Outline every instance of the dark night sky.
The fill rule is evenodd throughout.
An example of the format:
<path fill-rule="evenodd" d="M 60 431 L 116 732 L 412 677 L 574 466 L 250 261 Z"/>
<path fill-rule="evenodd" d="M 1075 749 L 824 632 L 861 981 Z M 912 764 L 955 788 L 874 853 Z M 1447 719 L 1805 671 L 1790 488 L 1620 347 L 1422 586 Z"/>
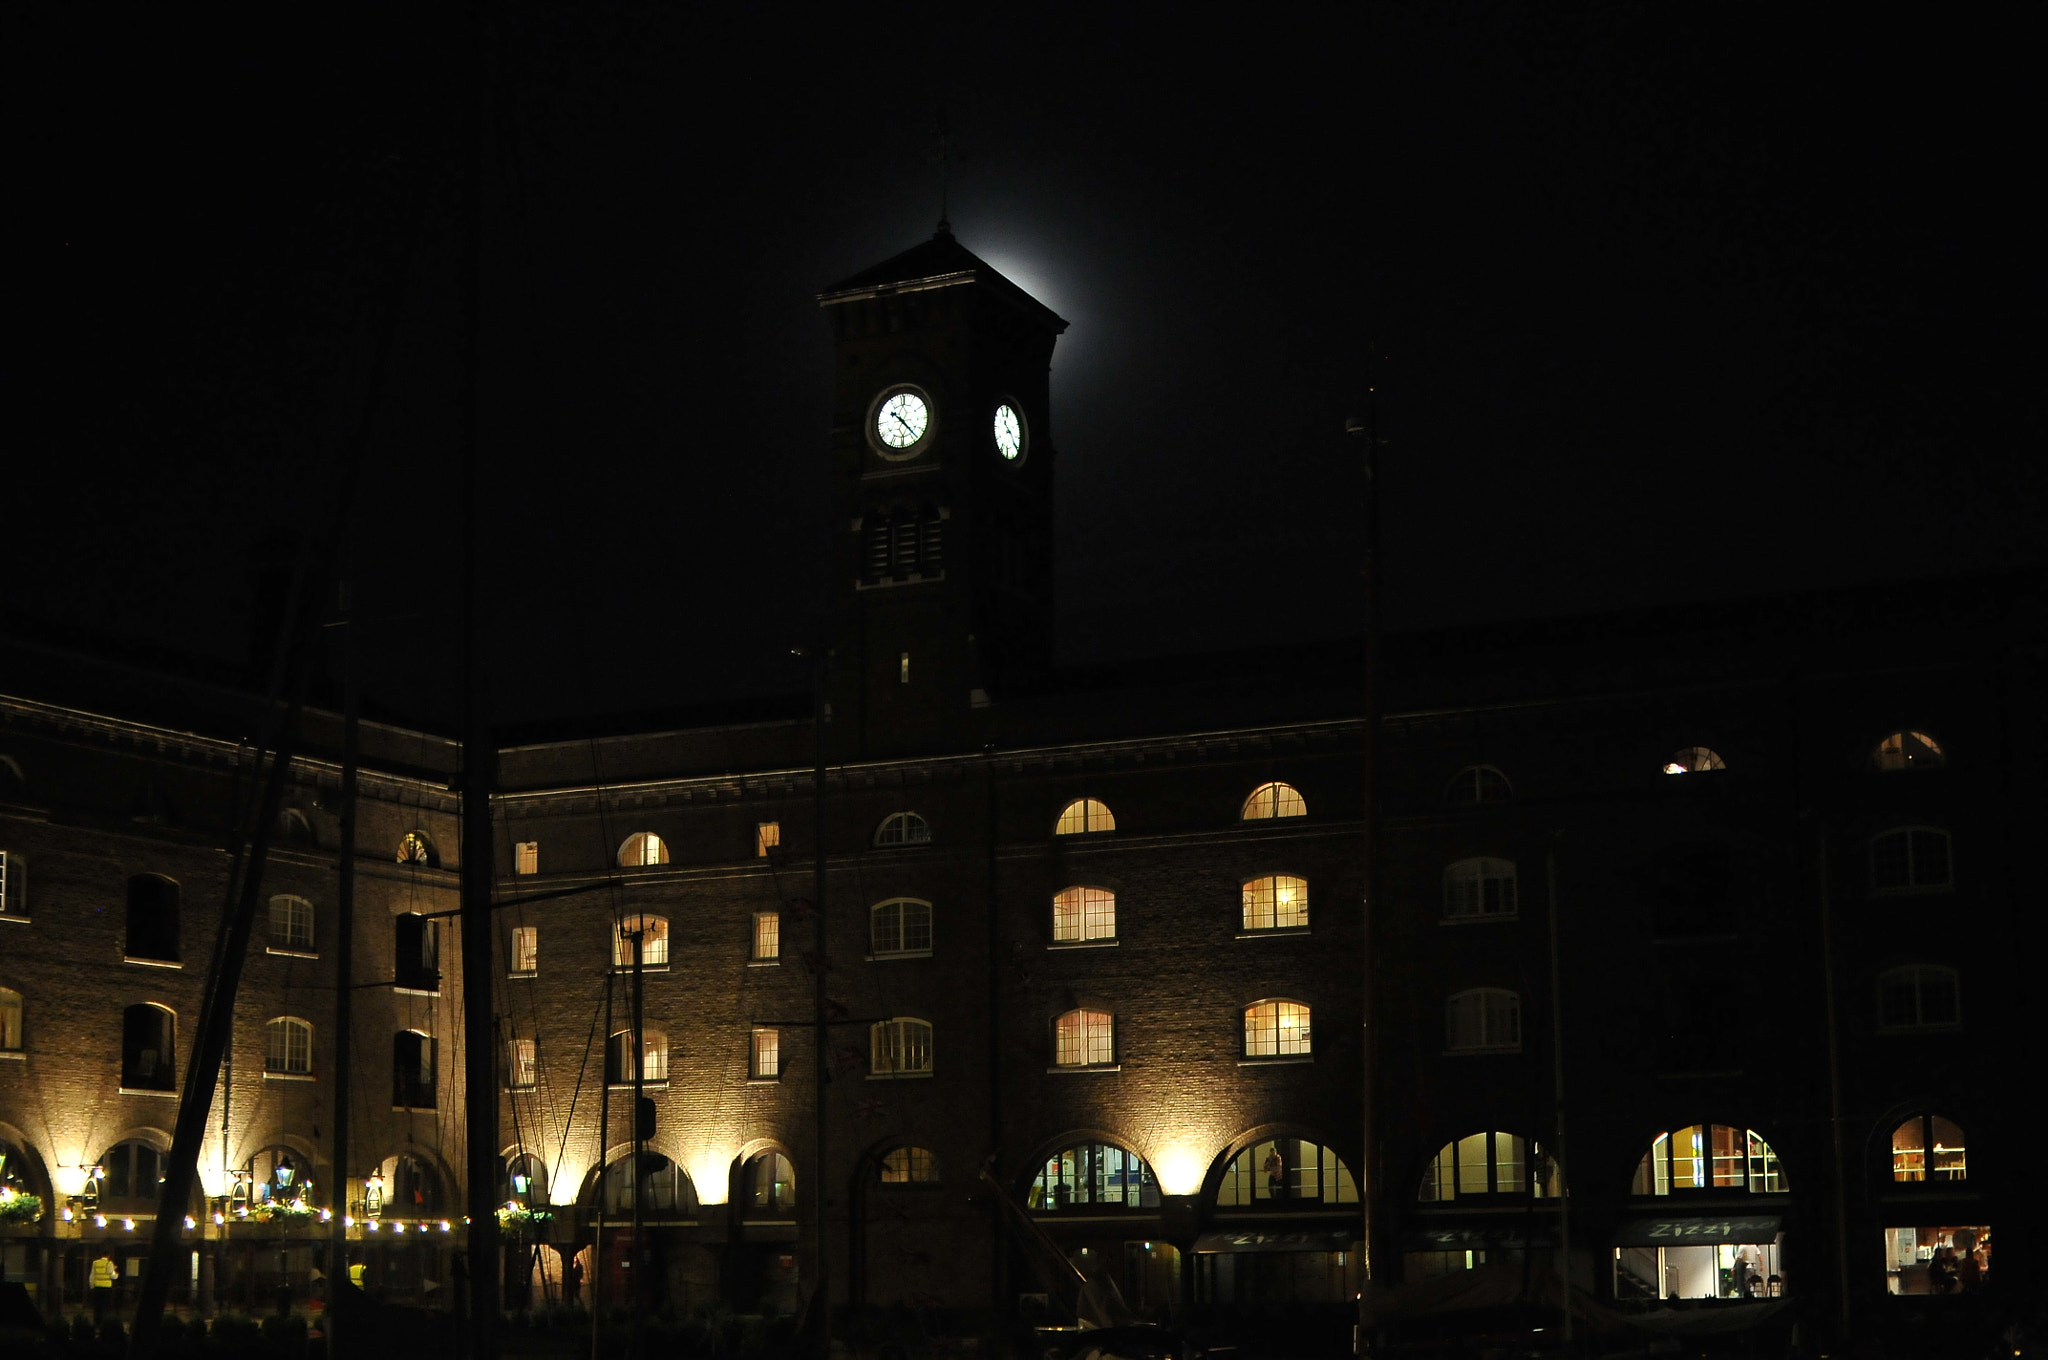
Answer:
<path fill-rule="evenodd" d="M 1796 18 L 1775 7 L 1590 5 L 1261 10 L 1259 23 L 1167 30 L 1152 11 L 918 8 L 541 7 L 489 8 L 482 357 L 497 704 L 507 718 L 653 707 L 799 685 L 785 652 L 813 626 L 830 356 L 816 291 L 927 236 L 938 213 L 933 114 L 948 105 L 958 150 L 950 214 L 959 237 L 1073 322 L 1053 366 L 1062 657 L 1078 661 L 1350 634 L 1358 477 L 1338 432 L 1379 352 L 1390 623 L 1412 627 L 2038 564 L 2042 438 L 2031 51 L 2014 9 Z M 17 398 L 32 414 L 5 452 L 4 603 L 10 614 L 229 659 L 245 653 L 258 542 L 328 523 L 348 431 L 366 402 L 381 308 L 399 296 L 390 370 L 371 423 L 363 520 L 351 536 L 384 702 L 429 715 L 449 705 L 460 512 L 455 474 L 458 64 L 433 28 L 357 21 L 211 29 L 99 10 L 16 43 L 32 75 L 16 140 Z"/>

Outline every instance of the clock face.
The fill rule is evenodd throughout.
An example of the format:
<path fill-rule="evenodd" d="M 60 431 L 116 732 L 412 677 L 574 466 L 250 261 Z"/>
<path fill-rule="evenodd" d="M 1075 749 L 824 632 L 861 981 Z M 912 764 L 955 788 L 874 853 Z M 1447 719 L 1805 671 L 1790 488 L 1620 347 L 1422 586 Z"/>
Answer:
<path fill-rule="evenodd" d="M 1022 456 L 1024 444 L 1022 418 L 1011 405 L 1003 404 L 998 407 L 995 413 L 993 425 L 994 437 L 997 450 L 1004 460 L 1014 462 Z"/>
<path fill-rule="evenodd" d="M 876 436 L 889 449 L 905 450 L 916 444 L 924 437 L 929 425 L 930 412 L 923 398 L 911 391 L 898 391 L 885 399 L 876 413 Z"/>

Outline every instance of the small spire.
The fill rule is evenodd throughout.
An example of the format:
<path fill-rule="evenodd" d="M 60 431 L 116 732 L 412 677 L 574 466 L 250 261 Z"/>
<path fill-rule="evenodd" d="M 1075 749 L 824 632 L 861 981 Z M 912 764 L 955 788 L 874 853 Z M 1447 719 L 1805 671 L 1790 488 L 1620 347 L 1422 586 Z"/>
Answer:
<path fill-rule="evenodd" d="M 940 217 L 933 239 L 950 239 L 952 234 L 950 223 L 945 217 Z"/>

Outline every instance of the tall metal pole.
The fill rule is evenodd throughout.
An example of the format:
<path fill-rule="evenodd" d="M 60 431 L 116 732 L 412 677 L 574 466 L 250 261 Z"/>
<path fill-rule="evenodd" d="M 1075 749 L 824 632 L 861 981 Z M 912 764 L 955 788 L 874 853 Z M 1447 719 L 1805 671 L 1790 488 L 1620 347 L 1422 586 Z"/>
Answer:
<path fill-rule="evenodd" d="M 813 963 L 815 1021 L 814 1032 L 815 1171 L 815 1279 L 811 1307 L 818 1319 L 818 1356 L 830 1355 L 832 1324 L 831 1318 L 828 1145 L 829 1023 L 827 1000 L 827 887 L 828 853 L 826 838 L 827 784 L 827 692 L 829 652 L 821 645 L 814 652 L 814 884 L 813 893 L 815 957 Z"/>
<path fill-rule="evenodd" d="M 644 1239 L 645 1134 L 646 1130 L 644 1095 L 646 1056 L 644 1033 L 644 954 L 645 920 L 631 935 L 633 951 L 632 1045 L 635 1058 L 633 1080 L 633 1142 L 631 1296 L 631 1357 L 638 1360 L 644 1355 L 644 1306 L 648 1291 L 645 1280 L 647 1254 Z"/>
<path fill-rule="evenodd" d="M 1838 1346 L 1850 1345 L 1852 1296 L 1848 1257 L 1847 1198 L 1839 1028 L 1835 961 L 1832 943 L 1832 909 L 1829 858 L 1825 827 L 1818 828 L 1817 864 L 1829 1084 L 1830 1130 L 1834 1188 L 1833 1222 L 1836 1271 Z"/>
<path fill-rule="evenodd" d="M 1568 1353 L 1573 1344 L 1574 1319 L 1571 1298 L 1571 1217 L 1569 1208 L 1570 1180 L 1565 1148 L 1566 1130 L 1565 1077 L 1563 1039 L 1559 905 L 1555 844 L 1546 851 L 1546 878 L 1548 898 L 1554 1104 L 1554 1152 L 1558 1175 L 1560 1242 L 1563 1347 Z"/>
<path fill-rule="evenodd" d="M 347 1246 L 351 1074 L 353 918 L 359 765 L 360 754 L 357 626 L 348 582 L 340 586 L 344 728 L 336 918 L 336 990 L 334 1060 L 332 1087 L 333 1150 L 332 1171 L 328 1303 L 324 1324 L 329 1356 L 340 1360 L 348 1322 L 340 1317 L 356 1301 L 348 1271 Z"/>
<path fill-rule="evenodd" d="M 607 1165 L 611 1075 L 611 1055 L 613 1042 L 613 991 L 616 975 L 616 963 L 605 974 L 604 1032 L 606 1037 L 605 1058 L 602 1070 L 600 1113 L 599 1165 L 596 1186 L 596 1220 L 592 1247 L 591 1298 L 591 1360 L 599 1360 L 604 1278 L 605 1242 L 604 1235 L 608 1190 L 607 1180 L 609 1169 Z"/>
<path fill-rule="evenodd" d="M 1378 747 L 1380 736 L 1380 700 L 1378 692 L 1379 606 L 1379 504 L 1377 478 L 1376 394 L 1369 381 L 1366 415 L 1347 421 L 1346 435 L 1364 441 L 1362 468 L 1364 482 L 1362 575 L 1364 623 L 1362 781 L 1363 808 L 1362 829 L 1361 1004 L 1362 1008 L 1361 1159 L 1359 1178 L 1364 1280 L 1375 1279 L 1379 1253 L 1376 1199 L 1380 1193 L 1376 1107 L 1377 1062 L 1375 917 L 1379 894 Z M 1362 1355 L 1370 1349 L 1371 1316 L 1362 1289 L 1357 1324 L 1356 1350 Z"/>

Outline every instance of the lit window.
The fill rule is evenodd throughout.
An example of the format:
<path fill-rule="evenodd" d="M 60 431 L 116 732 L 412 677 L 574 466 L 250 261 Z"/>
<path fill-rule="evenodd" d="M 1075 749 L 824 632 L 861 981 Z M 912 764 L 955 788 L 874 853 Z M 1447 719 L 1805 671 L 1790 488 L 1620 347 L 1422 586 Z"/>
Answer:
<path fill-rule="evenodd" d="M 9 988 L 0 987 L 0 1052 L 19 1052 L 23 1049 L 24 1007 L 22 994 Z"/>
<path fill-rule="evenodd" d="M 1785 1193 L 1790 1189 L 1773 1148 L 1755 1131 L 1729 1126 L 1698 1125 L 1659 1135 L 1638 1164 L 1630 1193 L 1640 1196 L 1664 1196 L 1673 1193 L 1713 1190 L 1765 1194 Z"/>
<path fill-rule="evenodd" d="M 753 929 L 752 958 L 756 961 L 771 961 L 780 958 L 780 911 L 755 912 L 753 919 Z"/>
<path fill-rule="evenodd" d="M 1114 1021 L 1110 1013 L 1096 1010 L 1076 1009 L 1060 1015 L 1056 1023 L 1056 1065 L 1064 1067 L 1105 1066 L 1114 1064 Z"/>
<path fill-rule="evenodd" d="M 902 1146 L 890 1150 L 881 1159 L 879 1165 L 879 1182 L 884 1185 L 931 1185 L 940 1180 L 936 1155 L 924 1147 Z"/>
<path fill-rule="evenodd" d="M 1115 819 L 1105 803 L 1092 798 L 1081 798 L 1068 803 L 1057 818 L 1055 829 L 1055 835 L 1076 835 L 1115 830 Z"/>
<path fill-rule="evenodd" d="M 780 1073 L 780 1059 L 779 1030 L 772 1028 L 756 1028 L 752 1032 L 750 1076 L 756 1079 L 776 1079 Z"/>
<path fill-rule="evenodd" d="M 436 1042 L 431 1036 L 417 1030 L 402 1030 L 394 1035 L 393 1062 L 393 1106 L 397 1108 L 432 1109 L 436 1108 Z"/>
<path fill-rule="evenodd" d="M 669 930 L 666 918 L 649 915 L 635 915 L 622 918 L 613 931 L 613 964 L 615 968 L 630 969 L 634 963 L 633 938 L 639 936 L 640 962 L 643 967 L 666 967 L 669 962 Z"/>
<path fill-rule="evenodd" d="M 793 1211 L 795 1207 L 795 1192 L 793 1166 L 787 1156 L 779 1152 L 768 1152 L 751 1159 L 743 1170 L 747 1208 L 751 1211 L 775 1213 Z"/>
<path fill-rule="evenodd" d="M 1663 772 L 1672 775 L 1726 770 L 1726 764 L 1719 755 L 1709 748 L 1695 746 L 1680 749 L 1663 765 Z"/>
<path fill-rule="evenodd" d="M 1304 799 L 1291 785 L 1279 782 L 1268 782 L 1257 787 L 1246 800 L 1241 811 L 1241 820 L 1259 820 L 1279 818 L 1305 816 L 1307 811 Z"/>
<path fill-rule="evenodd" d="M 668 1077 L 668 1045 L 664 1031 L 643 1027 L 641 1034 L 642 1044 L 641 1079 L 646 1082 L 665 1082 Z M 628 1085 L 634 1081 L 631 1058 L 632 1048 L 632 1031 L 622 1029 L 611 1036 L 607 1052 L 607 1082 L 611 1085 Z"/>
<path fill-rule="evenodd" d="M 1425 1173 L 1417 1197 L 1423 1203 L 1438 1203 L 1480 1196 L 1512 1195 L 1545 1198 L 1560 1195 L 1559 1177 L 1554 1161 L 1539 1145 L 1507 1132 L 1474 1133 L 1444 1145 L 1432 1160 Z"/>
<path fill-rule="evenodd" d="M 128 1089 L 169 1091 L 175 1089 L 174 1053 L 175 1017 L 167 1008 L 149 1003 L 128 1006 L 123 1013 L 121 1086 Z"/>
<path fill-rule="evenodd" d="M 18 862 L 10 860 L 8 852 L 0 849 L 0 915 L 26 915 L 26 908 Z"/>
<path fill-rule="evenodd" d="M 1074 942 L 1116 938 L 1115 894 L 1106 888 L 1078 886 L 1066 889 L 1055 896 L 1053 908 L 1053 937 L 1056 942 Z"/>
<path fill-rule="evenodd" d="M 1953 887 L 1950 837 L 1947 832 L 1931 827 L 1911 827 L 1889 831 L 1874 838 L 1869 844 L 1873 890 L 1879 893 L 1896 893 Z"/>
<path fill-rule="evenodd" d="M 529 1206 L 545 1206 L 549 1203 L 548 1186 L 549 1180 L 546 1163 L 541 1156 L 530 1153 L 520 1153 L 506 1159 L 502 1166 L 498 1193 L 501 1200 L 514 1200 Z"/>
<path fill-rule="evenodd" d="M 1892 1137 L 1892 1179 L 1896 1182 L 1963 1181 L 1967 1178 L 1964 1132 L 1952 1121 L 1939 1115 L 1920 1115 L 1901 1123 L 1894 1129 Z"/>
<path fill-rule="evenodd" d="M 904 846 L 929 844 L 931 840 L 931 831 L 926 819 L 914 812 L 900 812 L 891 815 L 882 822 L 875 833 L 874 842 L 876 846 Z"/>
<path fill-rule="evenodd" d="M 312 904 L 301 897 L 282 895 L 271 897 L 269 905 L 269 945 L 273 948 L 297 951 L 311 951 L 314 941 L 314 919 Z"/>
<path fill-rule="evenodd" d="M 1911 965 L 1889 970 L 1879 975 L 1879 1026 L 1887 1030 L 1904 1030 L 1949 1028 L 1960 1024 L 1959 975 L 1953 968 L 1930 965 Z"/>
<path fill-rule="evenodd" d="M 126 958 L 167 962 L 179 960 L 179 885 L 172 880 L 159 875 L 145 874 L 129 879 L 127 887 Z"/>
<path fill-rule="evenodd" d="M 439 991 L 438 946 L 438 922 L 417 913 L 405 913 L 394 918 L 394 986 L 411 991 L 435 992 Z"/>
<path fill-rule="evenodd" d="M 880 903 L 871 908 L 871 951 L 875 956 L 914 955 L 930 954 L 932 948 L 933 932 L 931 903 L 916 899 L 900 898 Z"/>
<path fill-rule="evenodd" d="M 669 863 L 668 848 L 660 836 L 650 832 L 638 832 L 627 838 L 618 852 L 618 862 L 623 867 L 650 867 Z"/>
<path fill-rule="evenodd" d="M 1506 918 L 1517 914 L 1517 867 L 1512 860 L 1487 857 L 1473 857 L 1454 862 L 1443 872 L 1443 912 L 1447 919 Z"/>
<path fill-rule="evenodd" d="M 1216 1203 L 1219 1207 L 1306 1208 L 1358 1203 L 1358 1190 L 1352 1174 L 1332 1150 L 1298 1138 L 1263 1140 L 1239 1152 L 1228 1165 L 1218 1188 Z"/>
<path fill-rule="evenodd" d="M 1136 1154 L 1109 1143 L 1085 1143 L 1062 1150 L 1046 1161 L 1034 1181 L 1028 1195 L 1028 1208 L 1042 1212 L 1058 1212 L 1074 1209 L 1107 1207 L 1128 1210 L 1158 1209 L 1160 1193 L 1151 1168 Z"/>
<path fill-rule="evenodd" d="M 290 1017 L 281 1017 L 268 1022 L 266 1072 L 285 1074 L 311 1074 L 312 1027 L 308 1022 Z"/>
<path fill-rule="evenodd" d="M 523 926 L 513 928 L 511 939 L 512 949 L 512 963 L 511 972 L 518 975 L 532 975 L 538 972 L 538 927 Z"/>
<path fill-rule="evenodd" d="M 1447 1003 L 1447 1050 L 1451 1052 L 1518 1052 L 1521 1045 L 1521 1022 L 1518 993 L 1507 989 L 1483 988 L 1456 993 Z"/>
<path fill-rule="evenodd" d="M 515 849 L 515 873 L 521 876 L 538 874 L 538 841 L 516 842 Z"/>
<path fill-rule="evenodd" d="M 537 1041 L 533 1038 L 514 1037 L 510 1040 L 508 1055 L 508 1080 L 512 1089 L 529 1089 L 537 1086 Z"/>
<path fill-rule="evenodd" d="M 1936 768 L 1946 763 L 1942 747 L 1928 734 L 1916 731 L 1898 731 L 1890 734 L 1879 742 L 1872 754 L 1870 767 L 1881 772 Z"/>
<path fill-rule="evenodd" d="M 1977 1293 L 1987 1288 L 1992 1230 L 1987 1225 L 1957 1226 L 1890 1226 L 1884 1229 L 1888 1293 L 1896 1295 L 1935 1295 L 1952 1297 Z"/>
<path fill-rule="evenodd" d="M 771 851 L 780 847 L 781 842 L 779 821 L 759 822 L 756 829 L 756 849 L 757 857 L 767 857 Z"/>
<path fill-rule="evenodd" d="M 1305 1056 L 1312 1053 L 1310 1007 L 1293 1001 L 1278 1000 L 1257 1003 L 1244 1009 L 1244 1056 L 1248 1058 Z"/>
<path fill-rule="evenodd" d="M 437 857 L 430 840 L 423 832 L 413 831 L 406 834 L 400 842 L 396 858 L 399 863 L 430 866 L 437 864 Z"/>
<path fill-rule="evenodd" d="M 1297 877 L 1274 875 L 1247 880 L 1242 886 L 1242 926 L 1244 930 L 1306 929 L 1309 925 L 1307 881 Z"/>
<path fill-rule="evenodd" d="M 1454 805 L 1474 805 L 1508 801 L 1512 796 L 1512 789 L 1504 774 L 1494 767 L 1481 765 L 1467 767 L 1455 774 L 1446 787 L 1444 797 L 1446 803 Z"/>
<path fill-rule="evenodd" d="M 909 652 L 902 652 L 899 658 L 899 684 L 906 685 L 910 684 L 910 656 Z"/>
<path fill-rule="evenodd" d="M 933 1030 L 929 1023 L 915 1018 L 896 1018 L 874 1024 L 871 1028 L 871 1074 L 877 1076 L 899 1076 L 928 1074 L 933 1071 Z"/>

